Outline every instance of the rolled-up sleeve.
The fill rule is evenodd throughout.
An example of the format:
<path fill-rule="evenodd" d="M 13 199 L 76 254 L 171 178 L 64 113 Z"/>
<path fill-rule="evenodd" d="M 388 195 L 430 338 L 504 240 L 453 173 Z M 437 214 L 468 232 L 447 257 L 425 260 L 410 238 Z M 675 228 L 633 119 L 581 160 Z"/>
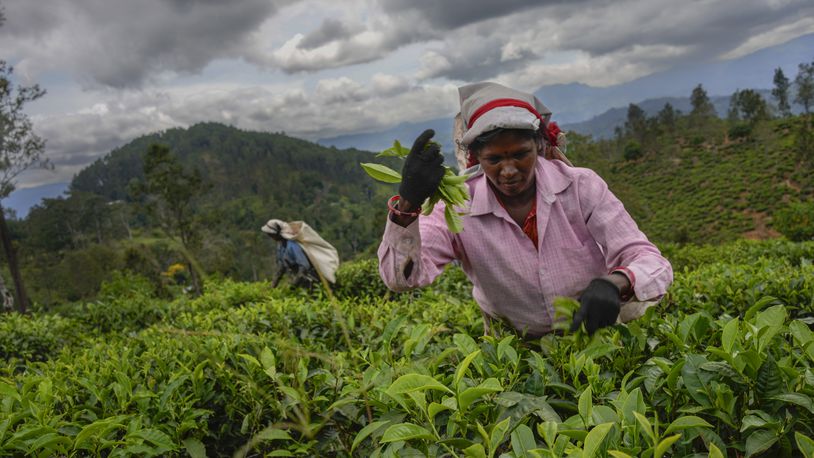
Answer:
<path fill-rule="evenodd" d="M 673 280 L 673 272 L 670 262 L 662 256 L 657 247 L 649 241 L 626 210 L 623 204 L 608 188 L 607 184 L 594 171 L 586 171 L 579 181 L 580 205 L 589 231 L 604 252 L 607 268 L 625 267 L 635 276 L 634 291 L 636 298 L 640 301 L 655 300 L 664 295 Z"/>
<path fill-rule="evenodd" d="M 444 208 L 443 204 L 438 204 L 431 215 L 419 217 L 405 228 L 387 218 L 383 238 L 378 250 L 380 276 L 387 287 L 396 292 L 429 285 L 442 272 L 445 265 L 455 259 L 454 236 L 447 229 L 443 214 Z M 412 260 L 412 267 L 409 276 L 405 276 L 405 270 Z"/>

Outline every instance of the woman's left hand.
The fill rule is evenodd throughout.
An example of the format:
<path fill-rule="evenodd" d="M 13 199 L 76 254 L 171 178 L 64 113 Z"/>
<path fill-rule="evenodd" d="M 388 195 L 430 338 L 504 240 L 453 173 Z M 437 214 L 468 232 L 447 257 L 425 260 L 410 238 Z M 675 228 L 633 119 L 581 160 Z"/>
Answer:
<path fill-rule="evenodd" d="M 598 329 L 612 325 L 616 322 L 621 306 L 620 289 L 610 278 L 600 277 L 592 280 L 580 297 L 580 309 L 575 313 L 571 327 L 571 332 L 576 331 L 584 322 L 587 333 L 592 334 Z"/>

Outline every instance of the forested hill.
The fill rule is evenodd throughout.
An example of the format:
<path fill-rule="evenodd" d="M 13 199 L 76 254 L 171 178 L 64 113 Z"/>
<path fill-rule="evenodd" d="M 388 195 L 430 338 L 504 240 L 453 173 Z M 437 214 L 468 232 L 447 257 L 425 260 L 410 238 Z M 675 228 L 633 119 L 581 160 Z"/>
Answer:
<path fill-rule="evenodd" d="M 198 169 L 205 182 L 213 187 L 208 196 L 208 204 L 255 196 L 263 198 L 266 208 L 287 212 L 289 207 L 310 206 L 317 200 L 342 196 L 352 201 L 369 200 L 372 185 L 358 164 L 371 159 L 371 153 L 353 149 L 343 150 L 328 148 L 303 140 L 276 133 L 246 131 L 216 123 L 199 123 L 187 129 L 177 128 L 140 137 L 108 154 L 77 174 L 70 186 L 70 190 L 93 193 L 112 201 L 130 199 L 130 181 L 143 179 L 143 157 L 149 146 L 155 143 L 166 145 L 187 169 Z"/>
<path fill-rule="evenodd" d="M 275 133 L 250 132 L 216 123 L 201 123 L 186 129 L 174 129 L 141 137 L 111 152 L 80 172 L 71 183 L 68 198 L 47 199 L 33 208 L 25 220 L 14 222 L 14 232 L 24 258 L 23 267 L 35 299 L 45 302 L 80 299 L 98 290 L 99 283 L 116 270 L 129 269 L 157 279 L 171 264 L 185 261 L 161 227 L 167 222 L 146 210 L 134 188 L 145 180 L 143 162 L 151 144 L 166 145 L 187 174 L 198 170 L 205 188 L 190 199 L 196 242 L 191 248 L 206 273 L 246 280 L 268 278 L 274 270 L 274 243 L 259 230 L 269 218 L 306 221 L 339 250 L 342 260 L 346 261 L 370 249 L 380 240 L 387 198 L 395 192 L 394 186 L 376 182 L 365 174 L 359 163 L 376 160 L 373 153 L 352 149 L 340 150 Z"/>
<path fill-rule="evenodd" d="M 370 152 L 329 148 L 280 134 L 249 132 L 211 122 L 141 137 L 100 159 L 75 177 L 68 198 L 46 199 L 13 228 L 25 259 L 24 272 L 37 300 L 51 303 L 90 297 L 113 271 L 129 269 L 155 279 L 173 263 L 185 261 L 160 229 L 162 221 L 147 211 L 133 192 L 134 185 L 144 182 L 143 159 L 151 144 L 165 144 L 188 172 L 198 170 L 206 187 L 191 200 L 199 242 L 191 248 L 207 273 L 247 280 L 269 278 L 274 268 L 273 243 L 258 230 L 270 218 L 306 220 L 339 249 L 343 262 L 360 255 L 370 257 L 381 236 L 386 200 L 395 188 L 375 182 L 362 171 L 359 162 L 380 161 Z M 744 237 L 763 238 L 778 236 L 773 218 L 788 202 L 810 200 L 814 193 L 814 160 L 810 144 L 802 141 L 806 125 L 802 116 L 748 122 L 674 113 L 647 118 L 643 111 L 632 106 L 624 129 L 615 139 L 595 141 L 572 134 L 568 154 L 576 165 L 595 169 L 609 184 L 645 232 L 655 243 L 674 242 L 712 243 Z"/>
<path fill-rule="evenodd" d="M 365 175 L 358 163 L 372 160 L 372 153 L 353 149 L 339 150 L 277 133 L 251 132 L 216 123 L 199 123 L 187 129 L 177 128 L 139 138 L 107 155 L 79 173 L 71 184 L 71 191 L 85 192 L 100 196 L 109 201 L 132 200 L 131 183 L 143 180 L 143 157 L 151 143 L 167 145 L 187 170 L 198 170 L 208 191 L 193 200 L 196 211 L 210 231 L 226 234 L 257 232 L 261 224 L 271 217 L 286 220 L 305 220 L 336 245 L 343 257 L 347 259 L 367 247 L 379 236 L 380 228 L 374 226 L 368 217 L 374 207 L 384 210 L 388 191 Z"/>

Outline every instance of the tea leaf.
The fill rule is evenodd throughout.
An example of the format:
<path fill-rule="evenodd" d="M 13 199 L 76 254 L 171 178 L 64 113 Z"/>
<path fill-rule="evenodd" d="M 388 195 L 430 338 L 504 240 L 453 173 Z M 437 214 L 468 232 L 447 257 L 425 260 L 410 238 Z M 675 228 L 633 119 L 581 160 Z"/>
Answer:
<path fill-rule="evenodd" d="M 384 165 L 373 163 L 361 163 L 361 165 L 368 175 L 377 180 L 388 183 L 400 183 L 402 179 L 401 174 Z"/>
<path fill-rule="evenodd" d="M 510 425 L 510 420 L 511 419 L 507 418 L 502 421 L 494 425 L 490 437 L 490 445 L 489 450 L 493 453 L 497 448 L 503 441 L 508 430 Z"/>
<path fill-rule="evenodd" d="M 420 426 L 409 423 L 400 423 L 388 427 L 380 440 L 381 443 L 386 443 L 398 441 L 406 441 L 414 439 L 434 440 L 435 438 L 432 433 Z"/>
<path fill-rule="evenodd" d="M 709 446 L 709 451 L 708 458 L 726 458 L 724 454 L 722 452 L 714 443 L 710 442 L 708 446 Z"/>
<path fill-rule="evenodd" d="M 681 437 L 681 434 L 677 434 L 665 438 L 659 442 L 655 449 L 653 457 L 656 458 L 661 458 L 663 455 L 669 448 L 674 443 Z"/>
<path fill-rule="evenodd" d="M 485 450 L 482 444 L 474 444 L 463 450 L 465 456 L 469 458 L 487 458 Z"/>
<path fill-rule="evenodd" d="M 454 376 L 454 380 L 453 387 L 457 388 L 473 360 L 480 355 L 481 351 L 480 348 L 466 356 L 466 358 L 461 362 L 457 368 Z"/>
<path fill-rule="evenodd" d="M 814 457 L 814 440 L 801 433 L 796 431 L 795 434 L 795 441 L 799 449 L 803 454 L 807 458 Z"/>
<path fill-rule="evenodd" d="M 512 449 L 517 458 L 532 458 L 532 454 L 528 451 L 537 448 L 537 444 L 532 431 L 526 424 L 519 424 L 511 434 L 511 439 Z"/>
<path fill-rule="evenodd" d="M 578 406 L 579 413 L 581 417 L 586 428 L 590 427 L 592 424 L 592 390 L 590 384 L 583 392 L 579 397 Z"/>
<path fill-rule="evenodd" d="M 773 444 L 777 442 L 778 438 L 774 432 L 766 430 L 756 430 L 747 437 L 745 449 L 747 458 L 768 450 Z"/>
<path fill-rule="evenodd" d="M 673 421 L 662 434 L 666 435 L 672 432 L 692 428 L 698 428 L 702 427 L 707 428 L 712 428 L 712 425 L 701 418 L 696 416 L 682 416 Z"/>
<path fill-rule="evenodd" d="M 189 454 L 190 458 L 207 458 L 206 449 L 204 445 L 200 440 L 193 438 L 189 438 L 182 440 L 186 451 Z"/>
<path fill-rule="evenodd" d="M 471 404 L 488 394 L 502 391 L 503 389 L 499 381 L 494 378 L 489 378 L 477 386 L 466 389 L 458 397 L 460 411 L 465 411 Z"/>
<path fill-rule="evenodd" d="M 613 426 L 613 423 L 604 423 L 594 427 L 587 435 L 584 441 L 583 458 L 593 458 L 599 450 L 602 442 L 610 430 Z"/>
<path fill-rule="evenodd" d="M 415 391 L 438 390 L 453 393 L 453 391 L 435 379 L 429 376 L 418 374 L 405 374 L 391 384 L 387 391 L 398 394 L 403 394 Z"/>
<path fill-rule="evenodd" d="M 383 421 L 376 421 L 369 424 L 364 427 L 358 432 L 353 441 L 351 448 L 351 454 L 359 444 L 372 434 L 391 422 L 388 420 Z"/>
<path fill-rule="evenodd" d="M 643 415 L 637 412 L 633 412 L 634 417 L 649 440 L 652 445 L 655 446 L 657 439 L 655 435 L 651 424 L 647 418 Z"/>

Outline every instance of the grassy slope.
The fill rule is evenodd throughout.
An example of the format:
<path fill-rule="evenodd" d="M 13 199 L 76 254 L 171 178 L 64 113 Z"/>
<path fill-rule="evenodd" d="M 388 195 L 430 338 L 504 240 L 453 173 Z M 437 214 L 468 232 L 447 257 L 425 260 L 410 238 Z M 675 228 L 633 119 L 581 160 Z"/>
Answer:
<path fill-rule="evenodd" d="M 712 243 L 740 238 L 766 238 L 778 235 L 771 228 L 771 214 L 789 200 L 809 198 L 814 194 L 814 180 L 810 164 L 800 160 L 795 150 L 795 130 L 800 120 L 769 121 L 756 127 L 751 138 L 731 141 L 723 135 L 709 135 L 705 138 L 720 137 L 711 141 L 688 140 L 679 136 L 675 141 L 662 140 L 661 146 L 650 150 L 641 160 L 615 163 L 609 166 L 588 160 L 587 166 L 596 168 L 623 202 L 645 232 L 655 241 L 683 241 L 697 243 Z"/>

